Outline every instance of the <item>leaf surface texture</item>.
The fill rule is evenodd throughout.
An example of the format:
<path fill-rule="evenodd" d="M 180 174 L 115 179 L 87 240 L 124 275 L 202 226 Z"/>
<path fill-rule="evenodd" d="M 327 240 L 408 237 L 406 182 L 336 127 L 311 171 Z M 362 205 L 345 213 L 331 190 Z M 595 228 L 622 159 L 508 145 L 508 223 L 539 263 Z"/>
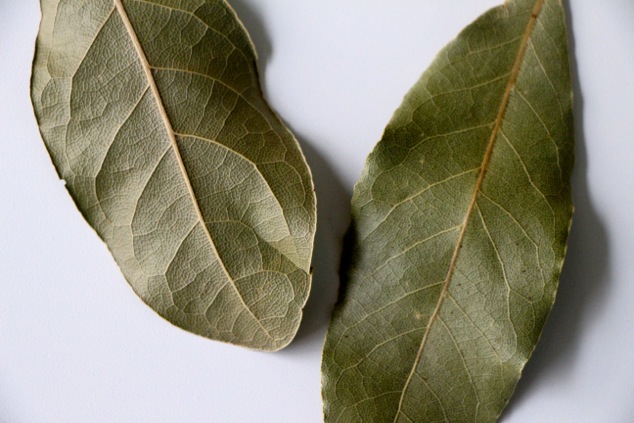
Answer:
<path fill-rule="evenodd" d="M 247 34 L 231 8 L 223 0 L 90 0 L 42 0 L 42 17 L 33 70 L 32 99 L 42 136 L 57 170 L 82 214 L 106 243 L 132 288 L 147 304 L 172 323 L 198 335 L 255 349 L 276 350 L 288 344 L 296 333 L 310 288 L 310 268 L 316 217 L 311 175 L 296 140 L 264 100 L 259 86 L 255 51 Z"/>
<path fill-rule="evenodd" d="M 570 182 L 573 158 L 572 96 L 564 12 L 559 0 L 511 0 L 481 16 L 442 51 L 404 99 L 368 160 L 353 195 L 352 245 L 341 294 L 325 342 L 322 367 L 323 394 L 326 422 L 475 423 L 496 421 L 507 402 L 538 339 L 553 303 L 563 261 L 572 213 Z"/>

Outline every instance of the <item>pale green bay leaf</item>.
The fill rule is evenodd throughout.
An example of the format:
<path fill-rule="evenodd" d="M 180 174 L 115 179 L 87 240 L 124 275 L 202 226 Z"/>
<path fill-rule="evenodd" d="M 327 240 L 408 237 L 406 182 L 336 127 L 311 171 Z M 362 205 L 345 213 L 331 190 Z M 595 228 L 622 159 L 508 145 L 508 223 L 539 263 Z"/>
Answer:
<path fill-rule="evenodd" d="M 42 0 L 42 18 L 33 70 L 32 99 L 43 138 L 57 170 L 82 214 L 106 243 L 134 291 L 159 314 L 177 326 L 209 338 L 260 350 L 277 350 L 288 344 L 296 334 L 310 287 L 310 265 L 316 221 L 315 200 L 310 172 L 295 138 L 265 102 L 259 85 L 255 52 L 248 35 L 230 7 L 222 0 L 90 0 Z"/>
<path fill-rule="evenodd" d="M 563 261 L 572 213 L 570 182 L 573 156 L 572 96 L 564 12 L 560 0 L 511 0 L 481 16 L 444 49 L 405 98 L 367 162 L 353 195 L 352 252 L 345 270 L 346 280 L 327 335 L 322 362 L 323 393 L 326 422 L 400 422 L 404 423 L 465 422 L 494 422 L 511 396 L 524 366 L 535 347 L 553 302 Z"/>

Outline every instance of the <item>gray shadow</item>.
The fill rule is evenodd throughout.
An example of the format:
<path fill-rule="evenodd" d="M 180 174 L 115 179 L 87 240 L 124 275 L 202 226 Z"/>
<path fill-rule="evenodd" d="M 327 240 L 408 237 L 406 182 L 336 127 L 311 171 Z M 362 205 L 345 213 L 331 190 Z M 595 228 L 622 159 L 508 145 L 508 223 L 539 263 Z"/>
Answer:
<path fill-rule="evenodd" d="M 298 136 L 313 176 L 317 201 L 317 227 L 312 264 L 313 274 L 311 294 L 304 309 L 303 320 L 297 335 L 290 347 L 296 346 L 300 347 L 306 342 L 312 342 L 315 335 L 323 338 L 323 331 L 330 321 L 331 313 L 338 296 L 339 286 L 339 270 L 342 253 L 343 236 L 350 223 L 350 206 L 351 194 L 344 186 L 329 164 L 310 143 L 304 142 L 304 138 Z"/>
<path fill-rule="evenodd" d="M 316 335 L 323 338 L 323 332 L 328 324 L 332 310 L 338 294 L 339 268 L 344 233 L 350 223 L 350 203 L 351 193 L 344 186 L 339 177 L 316 147 L 319 144 L 302 136 L 287 123 L 286 124 L 298 139 L 313 176 L 317 201 L 317 227 L 312 264 L 313 272 L 311 292 L 304 310 L 302 322 L 295 340 L 283 351 L 291 354 L 309 344 L 314 344 Z M 260 14 L 254 3 L 244 0 L 232 0 L 231 3 L 249 33 L 257 49 L 259 60 L 259 71 L 264 93 L 266 98 L 265 77 L 266 65 L 270 60 L 273 50 Z"/>
<path fill-rule="evenodd" d="M 569 0 L 564 0 L 564 5 L 567 12 L 567 20 L 571 57 L 571 68 L 574 92 L 575 146 L 576 161 L 572 179 L 575 210 L 565 263 L 560 279 L 556 302 L 544 328 L 541 338 L 533 355 L 524 370 L 515 392 L 500 421 L 512 414 L 515 407 L 522 403 L 529 392 L 550 378 L 567 374 L 574 371 L 578 346 L 583 337 L 584 323 L 590 321 L 589 317 L 600 311 L 605 306 L 607 293 L 609 288 L 609 248 L 607 231 L 594 209 L 589 193 L 587 178 L 587 165 L 586 140 L 583 132 L 584 122 L 584 99 L 578 76 L 578 71 L 575 55 L 576 48 L 573 29 L 572 12 Z"/>

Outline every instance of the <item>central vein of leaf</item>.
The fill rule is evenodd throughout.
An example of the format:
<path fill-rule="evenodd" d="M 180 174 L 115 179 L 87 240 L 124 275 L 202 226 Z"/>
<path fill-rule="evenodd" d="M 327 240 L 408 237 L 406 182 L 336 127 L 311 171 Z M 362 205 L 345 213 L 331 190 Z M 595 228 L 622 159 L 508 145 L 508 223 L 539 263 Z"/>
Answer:
<path fill-rule="evenodd" d="M 465 215 L 459 235 L 453 253 L 448 271 L 437 304 L 430 318 L 409 375 L 402 390 L 397 411 L 394 419 L 395 423 L 400 416 L 408 388 L 419 364 L 432 327 L 438 317 L 449 287 L 457 262 L 470 217 L 476 205 L 478 195 L 481 189 L 488 166 L 490 162 L 493 149 L 505 116 L 510 97 L 517 80 L 526 49 L 537 18 L 546 0 L 537 0 L 528 22 L 527 26 L 519 46 L 518 53 L 508 80 L 500 105 L 493 129 L 485 152 L 478 178 L 476 182 L 473 195 Z"/>
<path fill-rule="evenodd" d="M 218 252 L 204 219 L 196 196 L 179 150 L 174 129 L 168 116 L 152 73 L 152 68 L 147 58 L 121 0 L 114 0 L 114 5 L 133 44 L 145 76 L 148 82 L 149 88 L 156 100 L 157 107 L 162 120 L 166 128 L 167 133 L 178 164 L 193 205 L 197 218 L 200 224 L 224 274 L 235 291 L 242 304 L 258 325 L 264 332 L 268 336 L 273 339 L 269 332 L 262 324 L 259 319 L 255 316 L 237 288 L 231 276 L 225 266 Z"/>

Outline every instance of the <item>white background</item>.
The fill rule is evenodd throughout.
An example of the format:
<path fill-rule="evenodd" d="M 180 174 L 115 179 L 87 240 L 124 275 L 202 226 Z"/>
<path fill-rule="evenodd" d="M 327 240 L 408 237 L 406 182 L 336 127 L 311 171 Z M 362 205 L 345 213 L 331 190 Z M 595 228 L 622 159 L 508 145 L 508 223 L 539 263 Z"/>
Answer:
<path fill-rule="evenodd" d="M 40 139 L 29 98 L 29 75 L 40 10 L 36 0 L 0 0 L 0 421 L 4 423 L 77 422 L 321 422 L 320 351 L 331 307 L 335 300 L 341 235 L 347 226 L 350 192 L 366 157 L 404 95 L 440 49 L 466 25 L 499 0 L 232 0 L 260 52 L 266 96 L 298 136 L 313 170 L 320 204 L 313 290 L 297 340 L 280 353 L 258 353 L 210 341 L 179 330 L 158 317 L 132 293 L 107 250 L 79 214 L 55 172 Z M 576 213 L 557 304 L 546 327 L 543 338 L 501 422 L 634 423 L 634 89 L 634 1 L 569 0 L 576 97 L 577 163 L 574 176 Z"/>

